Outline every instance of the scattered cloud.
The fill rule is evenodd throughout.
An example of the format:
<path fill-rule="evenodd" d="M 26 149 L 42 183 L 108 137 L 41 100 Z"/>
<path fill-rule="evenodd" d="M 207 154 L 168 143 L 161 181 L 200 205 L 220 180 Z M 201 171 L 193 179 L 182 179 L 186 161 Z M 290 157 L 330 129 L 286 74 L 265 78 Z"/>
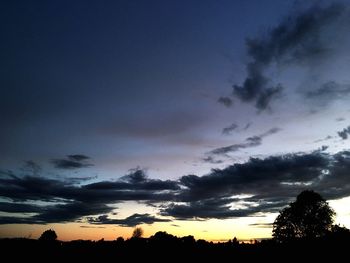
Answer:
<path fill-rule="evenodd" d="M 340 84 L 339 84 L 334 81 L 330 81 L 321 85 L 321 87 L 315 90 L 311 91 L 310 91 L 305 94 L 306 98 L 315 100 L 319 105 L 323 106 L 337 99 L 341 99 L 349 95 L 350 95 L 350 85 Z M 344 118 L 339 118 L 336 120 L 340 121 L 344 120 Z"/>
<path fill-rule="evenodd" d="M 229 108 L 230 107 L 233 105 L 233 100 L 229 97 L 220 97 L 218 100 L 218 102 Z"/>
<path fill-rule="evenodd" d="M 158 218 L 147 213 L 143 214 L 140 214 L 136 213 L 124 219 L 112 219 L 110 218 L 106 215 L 102 215 L 96 218 L 88 218 L 88 222 L 92 224 L 111 224 L 123 226 L 128 227 L 133 227 L 142 224 L 152 224 L 156 222 L 168 222 L 172 220 L 168 219 Z"/>
<path fill-rule="evenodd" d="M 251 122 L 250 122 L 246 124 L 243 128 L 244 131 L 248 130 L 252 124 Z"/>
<path fill-rule="evenodd" d="M 233 123 L 227 127 L 223 128 L 222 133 L 224 135 L 229 135 L 235 130 L 239 127 L 236 123 Z"/>
<path fill-rule="evenodd" d="M 347 28 L 343 25 L 349 22 L 340 19 L 342 16 L 346 18 L 348 10 L 341 4 L 334 3 L 326 6 L 315 5 L 302 12 L 297 12 L 287 17 L 277 26 L 263 35 L 255 38 L 251 38 L 246 41 L 247 52 L 251 60 L 246 66 L 247 76 L 242 85 L 233 85 L 233 96 L 246 103 L 253 103 L 259 111 L 271 109 L 270 104 L 281 96 L 285 89 L 280 83 L 276 83 L 268 77 L 267 71 L 273 67 L 285 65 L 297 65 L 302 67 L 306 65 L 317 65 L 318 61 L 327 58 L 336 51 L 331 47 L 330 38 L 332 43 L 335 43 L 327 34 L 337 28 Z M 310 98 L 320 99 L 328 97 L 334 97 L 350 93 L 350 88 L 346 85 L 340 85 L 332 81 L 324 84 L 319 90 L 309 92 L 305 95 Z"/>
<path fill-rule="evenodd" d="M 348 137 L 350 134 L 350 126 L 347 127 L 343 129 L 344 130 L 338 132 L 339 138 L 340 136 L 343 140 L 348 139 Z"/>
<path fill-rule="evenodd" d="M 224 160 L 216 159 L 212 156 L 207 156 L 201 159 L 203 160 L 203 161 L 207 163 L 215 164 L 219 164 L 224 162 L 222 161 Z"/>
<path fill-rule="evenodd" d="M 51 163 L 54 164 L 55 168 L 62 169 L 72 169 L 85 168 L 93 166 L 93 164 L 92 164 L 85 162 L 91 158 L 89 157 L 84 155 L 78 154 L 74 155 L 69 155 L 65 158 L 61 159 L 53 159 L 52 158 Z"/>
<path fill-rule="evenodd" d="M 326 151 L 329 147 L 330 146 L 322 145 L 320 149 L 320 151 Z"/>

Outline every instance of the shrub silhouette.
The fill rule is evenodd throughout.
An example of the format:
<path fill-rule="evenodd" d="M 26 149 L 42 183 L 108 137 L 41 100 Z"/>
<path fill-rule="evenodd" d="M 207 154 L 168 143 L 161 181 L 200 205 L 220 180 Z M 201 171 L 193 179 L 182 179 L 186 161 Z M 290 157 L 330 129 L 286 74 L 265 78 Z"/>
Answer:
<path fill-rule="evenodd" d="M 310 190 L 305 190 L 298 195 L 296 201 L 292 203 L 286 208 L 282 210 L 276 219 L 273 224 L 273 236 L 277 241 L 282 242 L 295 239 L 306 238 L 310 239 L 323 236 L 331 230 L 335 213 L 332 208 L 330 208 L 327 202 L 322 198 L 320 194 Z"/>
<path fill-rule="evenodd" d="M 55 241 L 57 239 L 57 235 L 55 231 L 51 229 L 44 231 L 39 238 L 40 241 L 44 241 L 49 242 Z"/>

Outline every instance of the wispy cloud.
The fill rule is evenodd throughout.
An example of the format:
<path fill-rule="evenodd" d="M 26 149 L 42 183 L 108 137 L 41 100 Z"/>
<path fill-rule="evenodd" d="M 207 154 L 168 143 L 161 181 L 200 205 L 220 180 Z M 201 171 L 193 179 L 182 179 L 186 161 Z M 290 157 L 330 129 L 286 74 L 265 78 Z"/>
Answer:
<path fill-rule="evenodd" d="M 212 155 L 226 155 L 233 152 L 240 151 L 238 150 L 254 147 L 260 146 L 262 143 L 263 138 L 281 131 L 281 129 L 279 128 L 272 128 L 266 132 L 259 135 L 254 136 L 246 138 L 245 142 L 217 148 L 209 152 L 209 156 Z"/>

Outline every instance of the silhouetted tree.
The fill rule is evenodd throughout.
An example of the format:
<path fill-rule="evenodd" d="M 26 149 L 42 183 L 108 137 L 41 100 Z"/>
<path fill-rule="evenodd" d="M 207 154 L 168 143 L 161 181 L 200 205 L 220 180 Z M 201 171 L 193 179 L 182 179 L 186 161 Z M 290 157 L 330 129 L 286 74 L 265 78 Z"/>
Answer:
<path fill-rule="evenodd" d="M 124 242 L 124 238 L 120 236 L 115 240 L 119 243 L 123 243 Z"/>
<path fill-rule="evenodd" d="M 142 228 L 141 227 L 137 227 L 133 230 L 132 237 L 133 238 L 140 238 L 143 236 L 143 232 L 144 233 Z"/>
<path fill-rule="evenodd" d="M 57 235 L 55 231 L 51 229 L 44 231 L 39 238 L 39 240 L 44 241 L 49 241 L 51 242 L 56 240 L 57 239 Z"/>
<path fill-rule="evenodd" d="M 277 241 L 281 242 L 298 238 L 313 238 L 323 236 L 331 229 L 335 212 L 321 196 L 320 194 L 310 190 L 305 190 L 298 195 L 296 201 L 292 203 L 286 208 L 282 210 L 276 219 L 273 224 L 273 236 Z"/>

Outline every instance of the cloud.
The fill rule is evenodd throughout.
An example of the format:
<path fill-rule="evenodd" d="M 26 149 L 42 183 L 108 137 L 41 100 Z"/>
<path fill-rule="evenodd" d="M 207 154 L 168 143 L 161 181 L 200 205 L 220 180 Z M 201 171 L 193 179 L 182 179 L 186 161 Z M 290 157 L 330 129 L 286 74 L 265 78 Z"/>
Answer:
<path fill-rule="evenodd" d="M 315 100 L 319 105 L 323 106 L 337 99 L 341 99 L 349 95 L 350 95 L 350 85 L 343 84 L 339 84 L 334 81 L 330 81 L 321 85 L 321 87 L 315 90 L 307 92 L 305 93 L 306 98 Z M 339 118 L 343 120 L 345 119 L 341 118 Z"/>
<path fill-rule="evenodd" d="M 263 138 L 276 133 L 280 131 L 282 129 L 278 128 L 272 128 L 266 132 L 259 135 L 254 136 L 246 138 L 245 142 L 217 148 L 209 152 L 209 156 L 212 155 L 226 155 L 229 153 L 235 152 L 241 150 L 239 149 L 243 149 L 260 146 L 262 143 Z"/>
<path fill-rule="evenodd" d="M 142 224 L 152 224 L 156 222 L 169 222 L 172 220 L 168 219 L 158 218 L 147 213 L 143 214 L 140 214 L 136 213 L 124 219 L 112 219 L 110 218 L 106 215 L 102 215 L 96 218 L 88 218 L 88 222 L 92 224 L 110 224 L 123 226 L 128 227 L 133 227 Z"/>
<path fill-rule="evenodd" d="M 254 224 L 249 224 L 249 226 L 251 226 L 259 228 L 272 228 L 273 224 L 274 223 L 252 223 Z"/>
<path fill-rule="evenodd" d="M 216 164 L 224 163 L 223 162 L 223 160 L 216 159 L 212 156 L 207 156 L 201 159 L 203 160 L 203 161 L 207 163 Z"/>
<path fill-rule="evenodd" d="M 87 163 L 85 162 L 91 158 L 89 157 L 84 155 L 78 154 L 74 155 L 68 155 L 67 158 L 63 159 L 55 159 L 51 160 L 51 163 L 54 164 L 55 168 L 64 169 L 69 169 L 86 168 L 92 166 L 93 166 L 93 164 Z"/>
<path fill-rule="evenodd" d="M 347 13 L 347 10 L 342 4 L 331 4 L 324 7 L 316 5 L 302 12 L 294 14 L 285 18 L 278 26 L 269 31 L 265 35 L 249 39 L 246 42 L 247 52 L 251 60 L 246 66 L 247 76 L 242 85 L 233 85 L 233 96 L 246 103 L 253 103 L 258 110 L 270 109 L 270 103 L 280 97 L 285 88 L 279 83 L 274 83 L 266 74 L 267 70 L 275 66 L 292 64 L 302 66 L 306 64 L 314 64 L 321 59 L 327 58 L 330 54 L 335 52 L 329 45 L 330 39 L 326 32 L 345 27 L 338 23 L 345 23 L 338 18 Z M 349 92 L 348 87 L 339 88 L 335 91 L 333 90 L 335 83 L 330 82 L 317 91 L 308 93 L 308 97 L 315 97 L 326 96 L 327 93 L 337 97 L 340 93 L 344 94 Z"/>
<path fill-rule="evenodd" d="M 76 154 L 74 155 L 68 155 L 67 157 L 71 160 L 77 161 L 78 162 L 90 159 L 91 158 L 85 155 L 80 154 Z"/>
<path fill-rule="evenodd" d="M 333 138 L 334 137 L 329 135 L 325 137 L 326 138 L 315 140 L 314 143 L 316 143 L 321 142 L 329 140 Z"/>
<path fill-rule="evenodd" d="M 98 202 L 89 202 L 76 201 L 63 204 L 58 204 L 46 207 L 44 211 L 41 213 L 32 217 L 32 223 L 50 223 L 69 222 L 73 222 L 79 219 L 84 216 L 86 216 L 106 213 L 111 211 L 113 208 L 107 206 L 106 204 Z"/>
<path fill-rule="evenodd" d="M 240 150 L 241 149 L 256 147 L 261 145 L 261 139 L 262 138 L 258 137 L 247 138 L 246 141 L 247 142 L 236 144 L 235 144 L 223 147 L 217 148 L 209 152 L 209 154 L 220 155 L 226 155 L 229 153 L 235 152 Z"/>
<path fill-rule="evenodd" d="M 235 130 L 239 127 L 238 126 L 236 123 L 233 123 L 227 127 L 223 128 L 222 133 L 224 135 L 229 135 Z"/>
<path fill-rule="evenodd" d="M 244 131 L 248 130 L 252 124 L 251 122 L 250 122 L 246 124 L 243 128 Z"/>
<path fill-rule="evenodd" d="M 12 217 L 0 216 L 0 224 L 41 224 L 65 222 L 81 222 L 87 219 L 90 224 L 115 224 L 127 226 L 132 226 L 143 223 L 150 224 L 156 222 L 167 222 L 174 219 L 185 220 L 205 220 L 211 218 L 230 218 L 261 215 L 267 212 L 274 212 L 278 211 L 292 200 L 303 190 L 312 189 L 328 199 L 339 199 L 350 195 L 350 183 L 348 179 L 348 175 L 350 168 L 350 151 L 345 150 L 332 154 L 319 149 L 308 153 L 293 153 L 262 158 L 250 158 L 247 162 L 233 164 L 223 169 L 214 169 L 209 173 L 203 176 L 193 175 L 185 175 L 176 180 L 149 179 L 144 172 L 137 169 L 115 181 L 103 181 L 81 185 L 77 185 L 70 182 L 42 177 L 26 176 L 18 176 L 9 171 L 0 171 L 0 195 L 4 201 L 0 202 L 0 212 L 13 213 Z M 154 209 L 158 209 L 155 215 L 145 214 L 135 214 L 123 219 L 114 219 L 109 217 L 115 209 L 115 205 L 125 201 L 132 201 L 155 204 Z M 277 132 L 278 128 L 262 133 L 260 138 Z M 259 141 L 254 136 L 249 139 L 253 141 Z"/>
<path fill-rule="evenodd" d="M 340 122 L 345 121 L 345 118 L 341 117 L 335 119 L 337 120 L 335 121 Z"/>
<path fill-rule="evenodd" d="M 14 213 L 34 213 L 43 211 L 43 210 L 40 206 L 28 204 L 19 203 L 1 202 L 0 203 L 0 210 L 1 212 Z"/>
<path fill-rule="evenodd" d="M 347 126 L 349 127 L 343 129 L 343 130 L 338 132 L 339 138 L 340 136 L 343 140 L 347 139 L 350 134 L 350 126 Z"/>
<path fill-rule="evenodd" d="M 350 195 L 350 184 L 347 179 L 348 169 L 350 169 L 350 151 L 339 152 L 334 155 L 320 151 L 315 151 L 310 153 L 299 153 L 268 157 L 264 159 L 252 158 L 243 164 L 235 164 L 224 169 L 215 169 L 207 175 L 203 176 L 189 175 L 181 177 L 180 181 L 184 188 L 178 196 L 178 202 L 173 202 L 161 210 L 162 215 L 171 216 L 176 219 L 189 219 L 226 218 L 259 215 L 260 212 L 275 212 L 290 202 L 297 194 L 306 189 L 313 189 L 328 199 L 336 199 Z"/>
<path fill-rule="evenodd" d="M 259 212 L 266 210 L 277 212 L 285 203 L 280 202 L 268 203 L 257 206 L 253 203 L 248 204 L 247 207 L 235 209 L 233 202 L 230 206 L 230 202 L 234 200 L 227 199 L 213 198 L 214 199 L 209 199 L 190 202 L 184 205 L 182 204 L 176 204 L 172 203 L 165 208 L 161 209 L 161 214 L 165 216 L 170 216 L 176 218 L 177 220 L 200 219 L 206 219 L 215 218 L 220 219 L 229 218 L 244 217 L 256 215 Z"/>
<path fill-rule="evenodd" d="M 114 182 L 110 181 L 103 181 L 81 185 L 75 185 L 74 182 L 69 181 L 58 180 L 41 177 L 28 176 L 20 177 L 8 172 L 2 171 L 0 179 L 0 196 L 12 201 L 0 203 L 0 211 L 4 212 L 23 213 L 35 213 L 35 215 L 30 215 L 26 218 L 18 219 L 18 221 L 14 215 L 13 222 L 39 224 L 65 222 L 73 222 L 81 219 L 82 217 L 103 214 L 112 212 L 114 208 L 108 205 L 124 201 L 147 201 L 152 202 L 169 201 L 174 199 L 176 191 L 180 189 L 177 181 L 153 179 L 149 179 L 142 170 L 134 170 L 133 171 Z M 34 205 L 39 201 L 49 202 L 49 205 Z M 7 222 L 9 218 L 2 218 L 3 222 Z M 24 204 L 29 202 L 34 204 L 32 205 Z"/>
<path fill-rule="evenodd" d="M 227 107 L 231 107 L 233 104 L 233 102 L 231 98 L 227 97 L 220 97 L 218 100 L 218 102 L 222 104 Z"/>
<path fill-rule="evenodd" d="M 131 171 L 128 175 L 121 177 L 119 181 L 115 182 L 107 181 L 103 181 L 89 184 L 84 186 L 85 189 L 94 190 L 136 190 L 153 191 L 176 190 L 181 189 L 176 181 L 167 180 L 163 181 L 164 180 L 148 179 L 144 171 L 139 169 Z"/>

